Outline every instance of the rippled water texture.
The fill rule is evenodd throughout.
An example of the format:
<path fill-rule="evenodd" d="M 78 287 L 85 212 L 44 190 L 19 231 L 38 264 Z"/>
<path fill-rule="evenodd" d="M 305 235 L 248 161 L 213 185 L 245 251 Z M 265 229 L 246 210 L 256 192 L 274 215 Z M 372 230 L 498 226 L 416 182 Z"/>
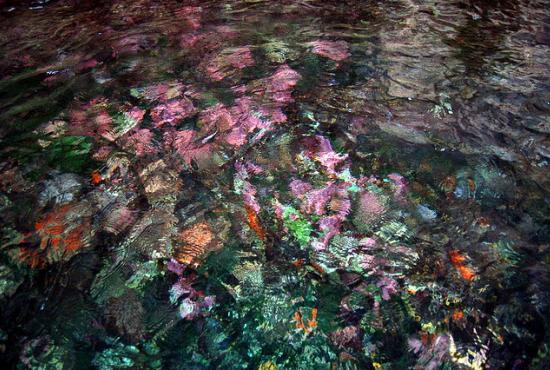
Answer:
<path fill-rule="evenodd" d="M 0 361 L 2 368 L 33 369 L 502 369 L 550 369 L 549 351 L 550 85 L 549 68 L 550 22 L 548 1 L 377 1 L 235 1 L 0 1 Z"/>

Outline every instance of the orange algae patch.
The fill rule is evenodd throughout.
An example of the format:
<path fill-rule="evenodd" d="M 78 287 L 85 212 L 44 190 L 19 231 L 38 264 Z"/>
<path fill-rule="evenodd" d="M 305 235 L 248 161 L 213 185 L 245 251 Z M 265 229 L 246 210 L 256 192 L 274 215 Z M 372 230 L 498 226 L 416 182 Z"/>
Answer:
<path fill-rule="evenodd" d="M 70 208 L 67 204 L 64 206 L 57 208 L 59 209 L 54 210 L 49 213 L 43 218 L 35 223 L 35 230 L 40 231 L 46 228 L 50 229 L 54 232 L 59 231 L 55 227 L 59 225 Z M 45 232 L 46 234 L 50 233 L 47 229 Z"/>
<path fill-rule="evenodd" d="M 469 178 L 467 179 L 468 185 L 468 187 L 471 193 L 475 192 L 476 189 L 476 185 L 473 179 Z"/>
<path fill-rule="evenodd" d="M 480 227 L 485 228 L 487 228 L 491 226 L 491 224 L 489 220 L 485 217 L 480 217 L 477 221 L 477 223 Z"/>
<path fill-rule="evenodd" d="M 265 241 L 266 237 L 266 233 L 262 226 L 256 213 L 251 207 L 247 206 L 245 206 L 246 212 L 247 212 L 247 216 L 248 224 L 250 227 L 262 241 Z"/>
<path fill-rule="evenodd" d="M 57 262 L 64 259 L 69 258 L 77 251 L 83 247 L 85 239 L 85 233 L 90 221 L 80 220 L 80 224 L 76 226 L 66 219 L 67 213 L 71 208 L 70 204 L 56 208 L 35 223 L 35 232 L 40 238 L 40 242 L 39 246 L 35 248 L 23 247 L 19 248 L 19 259 L 33 268 L 42 268 L 51 262 Z M 20 242 L 27 242 L 28 236 Z"/>
<path fill-rule="evenodd" d="M 310 319 L 307 319 L 308 326 L 310 329 L 318 327 L 317 326 L 317 315 L 318 311 L 317 308 L 313 308 L 311 313 L 312 317 L 310 321 Z"/>
<path fill-rule="evenodd" d="M 298 259 L 292 262 L 293 265 L 297 268 L 301 267 L 306 261 L 302 258 L 303 259 Z"/>
<path fill-rule="evenodd" d="M 93 185 L 97 185 L 101 183 L 103 180 L 103 179 L 99 171 L 95 170 L 91 173 L 91 181 Z"/>
<path fill-rule="evenodd" d="M 318 264 L 312 261 L 309 264 L 320 274 L 325 274 L 325 270 Z"/>
<path fill-rule="evenodd" d="M 303 322 L 301 313 L 300 311 L 296 311 L 294 314 L 293 319 L 296 323 L 295 325 L 296 329 L 305 329 L 305 326 Z"/>
<path fill-rule="evenodd" d="M 33 269 L 38 268 L 42 268 L 45 266 L 46 262 L 42 255 L 36 250 L 28 248 L 19 248 L 19 259 Z"/>
<path fill-rule="evenodd" d="M 457 270 L 460 274 L 463 279 L 470 281 L 475 277 L 475 272 L 470 267 L 466 266 L 464 262 L 465 262 L 466 258 L 457 250 L 450 250 L 449 253 L 449 257 L 453 265 Z"/>
<path fill-rule="evenodd" d="M 175 258 L 179 263 L 187 264 L 196 263 L 202 256 L 208 252 L 216 249 L 220 246 L 220 242 L 216 238 L 209 225 L 205 220 L 197 223 L 182 231 L 179 237 L 178 244 L 175 249 Z"/>
<path fill-rule="evenodd" d="M 467 266 L 461 265 L 462 266 L 458 266 L 457 268 L 463 279 L 468 280 L 473 280 L 473 279 L 475 276 L 475 274 L 473 270 Z"/>
<path fill-rule="evenodd" d="M 79 225 L 79 226 L 72 230 L 66 237 L 64 241 L 65 246 L 65 250 L 69 252 L 74 252 L 81 248 L 82 244 L 82 241 L 84 237 L 84 225 Z"/>
<path fill-rule="evenodd" d="M 455 310 L 452 315 L 452 319 L 455 321 L 459 321 L 464 318 L 464 314 L 463 312 L 459 310 Z"/>
<path fill-rule="evenodd" d="M 306 323 L 304 323 L 302 314 L 299 310 L 294 313 L 293 319 L 295 322 L 295 328 L 297 329 L 304 330 L 305 333 L 310 333 L 313 329 L 317 327 L 317 316 L 318 312 L 317 308 L 313 308 L 311 311 L 311 319 L 306 319 Z"/>
<path fill-rule="evenodd" d="M 45 230 L 46 233 L 52 236 L 56 235 L 60 235 L 64 232 L 64 228 L 63 225 L 52 225 Z"/>

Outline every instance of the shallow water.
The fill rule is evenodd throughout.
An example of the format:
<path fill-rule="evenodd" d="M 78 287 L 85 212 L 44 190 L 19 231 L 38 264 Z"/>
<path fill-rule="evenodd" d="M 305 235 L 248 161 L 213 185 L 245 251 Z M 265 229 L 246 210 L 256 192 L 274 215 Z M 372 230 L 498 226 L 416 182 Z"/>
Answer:
<path fill-rule="evenodd" d="M 260 1 L 127 1 L 0 1 L 0 203 L 1 211 L 0 288 L 0 361 L 8 368 L 97 369 L 389 369 L 548 368 L 550 161 L 549 17 L 547 1 Z"/>

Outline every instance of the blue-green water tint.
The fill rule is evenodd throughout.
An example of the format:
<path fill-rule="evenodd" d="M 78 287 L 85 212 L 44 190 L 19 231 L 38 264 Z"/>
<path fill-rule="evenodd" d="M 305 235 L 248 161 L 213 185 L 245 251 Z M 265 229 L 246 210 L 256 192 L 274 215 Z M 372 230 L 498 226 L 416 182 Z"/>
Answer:
<path fill-rule="evenodd" d="M 0 2 L 0 218 L 0 358 L 6 368 L 81 369 L 155 368 L 162 369 L 255 369 L 548 368 L 549 155 L 548 3 L 544 1 L 465 2 L 405 1 L 140 1 L 108 1 Z"/>

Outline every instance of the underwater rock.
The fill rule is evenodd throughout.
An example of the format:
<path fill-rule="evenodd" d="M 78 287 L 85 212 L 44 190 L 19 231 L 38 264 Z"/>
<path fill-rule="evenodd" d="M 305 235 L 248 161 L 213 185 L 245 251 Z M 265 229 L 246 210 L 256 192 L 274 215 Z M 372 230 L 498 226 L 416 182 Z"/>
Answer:
<path fill-rule="evenodd" d="M 312 48 L 313 53 L 330 59 L 334 61 L 338 62 L 342 61 L 346 59 L 350 56 L 348 49 L 348 44 L 344 41 L 336 41 L 319 40 L 308 43 L 307 45 Z"/>
<path fill-rule="evenodd" d="M 428 368 L 547 368 L 547 277 L 549 124 L 545 1 L 469 2 L 428 2 L 399 0 L 388 2 L 259 1 L 203 2 L 121 0 L 112 2 L 35 1 L 30 9 L 9 0 L 0 23 L 0 135 L 4 160 L 0 165 L 0 291 L 2 295 L 0 361 L 7 368 L 164 368 L 359 369 Z"/>
<path fill-rule="evenodd" d="M 181 179 L 179 177 L 177 172 L 168 166 L 164 160 L 161 159 L 151 163 L 140 172 L 139 177 L 143 186 L 145 193 L 153 204 L 157 199 L 160 200 L 164 197 L 168 197 L 181 189 L 182 185 Z"/>
<path fill-rule="evenodd" d="M 329 334 L 332 342 L 338 347 L 341 348 L 345 348 L 358 350 L 362 347 L 361 340 L 361 332 L 357 327 L 353 326 L 348 326 Z"/>
<path fill-rule="evenodd" d="M 138 341 L 145 335 L 145 330 L 142 326 L 145 311 L 138 296 L 132 290 L 128 290 L 123 296 L 110 298 L 105 305 L 104 314 L 108 325 L 112 325 L 120 336 L 124 337 L 132 341 Z"/>
<path fill-rule="evenodd" d="M 438 365 L 442 363 L 444 359 L 449 357 L 450 338 L 449 334 L 444 333 L 438 335 L 433 339 L 429 345 L 421 347 L 413 342 L 412 347 L 417 350 L 420 348 L 422 348 L 417 364 L 423 368 L 431 370 L 437 369 Z"/>
<path fill-rule="evenodd" d="M 437 218 L 437 212 L 424 205 L 420 204 L 421 205 L 418 205 L 416 209 L 421 218 L 425 221 L 431 221 Z"/>
<path fill-rule="evenodd" d="M 174 227 L 178 222 L 177 217 L 174 216 L 173 211 L 169 205 L 167 210 L 164 209 L 154 208 L 144 213 L 141 219 L 139 219 L 129 231 L 128 236 L 127 243 L 131 249 L 136 251 L 152 260 L 169 258 L 172 252 L 172 246 L 171 241 L 174 231 Z"/>
<path fill-rule="evenodd" d="M 113 57 L 121 57 L 127 55 L 136 54 L 143 51 L 151 49 L 158 42 L 158 38 L 152 35 L 140 34 L 134 34 L 125 36 L 113 41 L 112 45 L 111 45 Z"/>
<path fill-rule="evenodd" d="M 262 48 L 268 60 L 274 63 L 278 64 L 282 64 L 291 60 L 295 60 L 298 56 L 298 52 L 294 50 L 283 40 L 277 39 L 273 39 L 263 44 Z"/>
<path fill-rule="evenodd" d="M 201 17 L 203 9 L 201 7 L 189 6 L 184 6 L 175 10 L 176 17 L 184 22 L 185 30 L 196 31 L 201 27 Z"/>
<path fill-rule="evenodd" d="M 166 103 L 171 100 L 181 98 L 185 91 L 187 87 L 178 81 L 167 81 L 162 83 L 150 85 L 143 87 L 135 87 L 130 90 L 130 94 L 135 97 L 143 100 L 148 103 L 158 102 L 162 103 Z"/>
<path fill-rule="evenodd" d="M 78 175 L 67 173 L 62 174 L 53 174 L 53 178 L 45 181 L 43 185 L 44 189 L 38 196 L 38 200 L 41 207 L 45 206 L 52 200 L 56 205 L 60 205 L 72 202 L 78 195 L 81 191 L 83 185 L 82 180 Z"/>
<path fill-rule="evenodd" d="M 137 212 L 121 204 L 115 204 L 108 207 L 105 213 L 105 217 L 101 221 L 101 228 L 105 231 L 114 235 L 118 235 L 122 233 L 128 229 L 137 219 Z"/>

